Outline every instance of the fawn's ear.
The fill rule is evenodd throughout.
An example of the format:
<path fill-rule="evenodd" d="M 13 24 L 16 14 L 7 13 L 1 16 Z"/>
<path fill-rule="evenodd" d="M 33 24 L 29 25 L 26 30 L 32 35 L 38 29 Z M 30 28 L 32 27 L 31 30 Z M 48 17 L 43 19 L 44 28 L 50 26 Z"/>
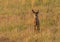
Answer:
<path fill-rule="evenodd" d="M 31 11 L 34 13 L 39 13 L 39 10 L 36 11 L 36 12 L 33 10 Z"/>
<path fill-rule="evenodd" d="M 33 13 L 36 13 L 34 12 L 36 11 L 32 10 Z"/>

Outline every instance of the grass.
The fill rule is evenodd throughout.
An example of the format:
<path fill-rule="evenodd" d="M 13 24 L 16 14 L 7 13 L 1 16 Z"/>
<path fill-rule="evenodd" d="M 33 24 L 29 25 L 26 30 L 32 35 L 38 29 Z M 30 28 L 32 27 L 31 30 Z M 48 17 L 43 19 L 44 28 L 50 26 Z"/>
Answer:
<path fill-rule="evenodd" d="M 26 29 L 26 26 L 24 25 L 17 25 L 19 26 L 15 26 L 16 29 L 17 27 L 20 31 Z"/>
<path fill-rule="evenodd" d="M 16 29 L 12 26 L 9 26 L 5 27 L 0 27 L 0 32 L 3 31 L 1 32 L 9 31 L 13 31 L 11 30 Z"/>
<path fill-rule="evenodd" d="M 56 21 L 51 19 L 47 19 L 47 25 L 50 26 L 56 26 L 57 25 Z"/>
<path fill-rule="evenodd" d="M 36 0 L 34 4 L 34 6 L 40 6 L 43 2 L 40 0 Z"/>
<path fill-rule="evenodd" d="M 54 38 L 50 35 L 52 35 L 52 31 L 49 29 L 54 28 L 52 29 L 57 28 L 58 30 L 56 33 L 56 37 L 57 37 L 56 41 L 59 42 L 60 42 L 60 41 L 59 36 L 60 38 L 59 34 L 60 36 L 60 11 L 59 13 L 60 9 L 60 6 L 59 8 L 60 4 L 60 2 L 59 4 L 60 0 L 24 0 L 26 1 L 22 0 L 1 0 L 0 3 L 0 15 L 3 15 L 1 16 L 0 17 L 0 34 L 1 32 L 0 37 L 4 36 L 7 37 L 8 37 L 8 38 L 13 40 L 13 39 L 17 42 L 52 42 L 52 39 L 50 38 Z M 32 32 L 35 30 L 33 30 L 34 24 L 34 16 L 31 10 L 33 9 L 37 9 L 35 10 L 39 9 L 41 11 L 38 13 L 42 15 L 39 15 L 40 23 L 41 32 L 36 34 L 37 33 Z M 2 19 L 2 16 L 3 18 L 6 14 L 7 17 Z M 15 29 L 17 29 L 21 32 L 19 32 Z M 32 37 L 30 36 L 34 36 L 34 38 Z M 59 40 L 59 41 L 57 40 L 58 38 Z M 9 18 L 9 22 L 8 20 Z M 9 25 L 6 25 L 7 24 Z"/>

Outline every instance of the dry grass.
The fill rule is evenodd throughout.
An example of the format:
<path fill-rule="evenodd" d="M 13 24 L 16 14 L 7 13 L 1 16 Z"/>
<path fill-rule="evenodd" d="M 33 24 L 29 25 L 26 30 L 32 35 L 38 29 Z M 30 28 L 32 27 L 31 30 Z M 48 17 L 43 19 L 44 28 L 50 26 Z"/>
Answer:
<path fill-rule="evenodd" d="M 35 0 L 37 1 L 33 0 L 0 0 L 0 42 L 60 42 L 60 0 Z M 38 33 L 34 32 L 34 16 L 31 10 L 34 9 L 35 11 L 39 9 L 39 13 L 40 12 L 39 14 L 40 26 L 40 33 Z"/>

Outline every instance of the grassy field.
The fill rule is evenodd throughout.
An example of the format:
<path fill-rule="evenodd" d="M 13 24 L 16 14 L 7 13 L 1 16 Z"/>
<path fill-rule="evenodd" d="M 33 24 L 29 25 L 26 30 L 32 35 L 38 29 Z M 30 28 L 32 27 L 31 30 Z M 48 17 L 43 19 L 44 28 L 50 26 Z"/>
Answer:
<path fill-rule="evenodd" d="M 0 0 L 0 42 L 60 42 L 60 0 Z M 34 30 L 34 15 L 31 10 L 34 9 L 35 11 L 39 10 L 39 14 L 40 28 L 40 33 L 35 33 Z"/>

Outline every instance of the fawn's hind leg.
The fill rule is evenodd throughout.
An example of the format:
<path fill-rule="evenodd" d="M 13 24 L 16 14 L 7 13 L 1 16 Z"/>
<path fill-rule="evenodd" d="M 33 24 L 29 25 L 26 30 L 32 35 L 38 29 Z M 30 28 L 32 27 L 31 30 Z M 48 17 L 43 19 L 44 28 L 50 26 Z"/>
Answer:
<path fill-rule="evenodd" d="M 38 24 L 37 27 L 37 31 L 40 31 L 40 28 Z"/>
<path fill-rule="evenodd" d="M 34 32 L 39 32 L 40 30 L 40 28 L 36 25 L 34 25 Z"/>
<path fill-rule="evenodd" d="M 36 32 L 37 28 L 35 24 L 34 27 L 34 32 Z"/>

